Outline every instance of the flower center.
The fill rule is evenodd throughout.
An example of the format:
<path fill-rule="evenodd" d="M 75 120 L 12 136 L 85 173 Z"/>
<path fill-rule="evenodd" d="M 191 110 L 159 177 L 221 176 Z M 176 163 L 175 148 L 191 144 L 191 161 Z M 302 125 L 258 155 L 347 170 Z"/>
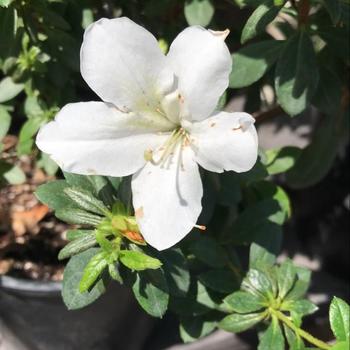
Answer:
<path fill-rule="evenodd" d="M 148 149 L 144 152 L 144 156 L 145 160 L 150 162 L 155 165 L 159 165 L 163 168 L 166 163 L 174 154 L 177 146 L 181 143 L 181 147 L 187 145 L 190 141 L 188 133 L 183 127 L 179 127 L 174 130 L 164 144 L 157 150 L 157 154 L 155 156 L 153 150 Z"/>

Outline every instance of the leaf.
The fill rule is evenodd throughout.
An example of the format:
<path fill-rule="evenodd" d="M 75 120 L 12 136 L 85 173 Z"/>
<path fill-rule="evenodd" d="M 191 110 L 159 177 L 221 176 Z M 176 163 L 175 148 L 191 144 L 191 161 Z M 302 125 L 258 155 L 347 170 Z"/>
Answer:
<path fill-rule="evenodd" d="M 203 262 L 209 266 L 216 267 L 223 267 L 226 263 L 224 258 L 225 254 L 222 249 L 214 239 L 205 236 L 199 239 L 190 246 L 190 249 L 197 259 Z"/>
<path fill-rule="evenodd" d="M 32 147 L 34 143 L 34 139 L 33 138 L 43 123 L 43 119 L 40 117 L 34 117 L 36 118 L 31 118 L 26 121 L 23 125 L 20 131 L 18 143 L 16 149 L 17 149 L 17 153 L 20 155 L 30 154 L 32 150 Z"/>
<path fill-rule="evenodd" d="M 228 270 L 218 269 L 210 270 L 206 272 L 202 273 L 198 276 L 199 281 L 207 287 L 215 291 L 222 293 L 231 293 L 235 290 L 239 289 L 239 284 L 232 272 Z"/>
<path fill-rule="evenodd" d="M 330 306 L 329 315 L 330 320 L 331 328 L 338 342 L 345 341 L 349 342 L 350 336 L 350 312 L 349 305 L 343 300 L 339 298 L 334 297 Z"/>
<path fill-rule="evenodd" d="M 278 102 L 285 111 L 292 116 L 299 114 L 306 108 L 316 90 L 319 78 L 318 68 L 315 54 L 312 42 L 307 33 L 302 31 L 289 38 L 277 63 L 275 78 L 275 86 Z"/>
<path fill-rule="evenodd" d="M 3 106 L 0 106 L 0 141 L 2 140 L 4 136 L 6 136 L 7 133 L 10 127 L 11 121 L 11 116 Z"/>
<path fill-rule="evenodd" d="M 121 250 L 119 256 L 120 261 L 127 267 L 130 269 L 138 271 L 149 269 L 157 269 L 161 267 L 162 265 L 161 261 L 157 259 L 151 257 L 145 254 L 138 251 Z"/>
<path fill-rule="evenodd" d="M 85 267 L 83 273 L 82 277 L 79 284 L 79 290 L 81 294 L 89 290 L 100 276 L 105 268 L 107 267 L 108 263 L 108 257 L 106 252 L 98 250 L 95 255 L 91 257 L 91 258 Z"/>
<path fill-rule="evenodd" d="M 103 202 L 97 199 L 88 191 L 78 188 L 70 187 L 64 188 L 64 193 L 75 203 L 77 207 L 90 212 L 102 215 L 103 216 L 111 214 L 108 209 Z"/>
<path fill-rule="evenodd" d="M 274 298 L 272 285 L 270 280 L 267 275 L 263 272 L 256 269 L 250 269 L 247 274 L 242 283 L 241 289 L 245 291 L 253 294 L 259 297 L 263 296 L 264 298 L 269 299 Z"/>
<path fill-rule="evenodd" d="M 60 260 L 62 260 L 82 252 L 96 245 L 96 236 L 94 231 L 85 234 L 77 238 L 71 242 L 66 245 L 59 253 L 58 258 Z"/>
<path fill-rule="evenodd" d="M 285 348 L 285 342 L 283 334 L 281 328 L 277 319 L 273 318 L 271 323 L 267 330 L 264 332 L 260 339 L 258 350 L 284 350 Z"/>
<path fill-rule="evenodd" d="M 132 287 L 135 297 L 141 306 L 146 312 L 152 316 L 161 318 L 167 310 L 169 299 L 168 288 L 166 280 L 162 270 L 158 269 L 156 270 L 146 270 L 146 271 L 137 273 L 135 282 Z"/>
<path fill-rule="evenodd" d="M 311 102 L 322 112 L 335 115 L 335 114 L 339 113 L 341 104 L 341 99 L 342 83 L 338 76 L 334 71 L 323 65 L 320 65 L 320 78 L 318 86 Z"/>
<path fill-rule="evenodd" d="M 240 313 L 249 313 L 258 311 L 265 307 L 266 307 L 266 302 L 265 304 L 264 299 L 256 295 L 246 292 L 242 291 L 238 291 L 229 295 L 224 299 L 224 303 L 231 309 L 235 312 Z"/>
<path fill-rule="evenodd" d="M 8 7 L 11 3 L 12 2 L 14 1 L 12 0 L 0 0 L 0 6 L 3 7 Z"/>
<path fill-rule="evenodd" d="M 295 282 L 297 276 L 296 274 L 296 270 L 294 266 L 292 261 L 288 259 L 281 264 L 277 271 L 278 294 L 279 297 L 283 300 L 288 293 L 292 288 Z"/>
<path fill-rule="evenodd" d="M 300 336 L 294 333 L 288 326 L 284 325 L 284 331 L 290 350 L 305 350 L 305 346 L 303 341 Z"/>
<path fill-rule="evenodd" d="M 297 276 L 297 279 L 293 287 L 289 293 L 287 295 L 286 299 L 289 300 L 297 300 L 304 296 L 308 289 L 310 284 L 311 276 L 311 271 L 305 268 L 299 267 L 295 267 Z"/>
<path fill-rule="evenodd" d="M 168 283 L 169 289 L 169 294 L 177 296 L 184 296 L 188 291 L 190 287 L 190 275 L 186 257 L 182 253 L 180 249 L 176 249 L 172 248 L 161 252 L 159 258 L 163 263 L 165 275 Z"/>
<path fill-rule="evenodd" d="M 211 21 L 214 14 L 215 10 L 210 0 L 192 0 L 185 3 L 184 12 L 187 22 L 190 26 L 195 25 L 200 25 L 206 27 Z"/>
<path fill-rule="evenodd" d="M 218 326 L 222 329 L 229 332 L 235 333 L 239 333 L 245 331 L 254 326 L 264 319 L 265 315 L 262 313 L 253 313 L 249 314 L 234 314 L 227 316 L 220 322 Z"/>
<path fill-rule="evenodd" d="M 225 172 L 219 175 L 220 183 L 220 188 L 217 201 L 222 205 L 229 206 L 236 205 L 241 199 L 241 191 L 239 182 L 237 177 L 234 172 Z"/>
<path fill-rule="evenodd" d="M 73 224 L 90 225 L 94 226 L 98 226 L 102 219 L 101 217 L 87 212 L 86 211 L 70 207 L 64 207 L 66 208 L 61 208 L 56 210 L 55 215 L 58 218 L 68 223 Z"/>
<path fill-rule="evenodd" d="M 322 0 L 324 6 L 327 10 L 331 18 L 333 23 L 336 24 L 339 22 L 341 15 L 341 4 L 339 0 Z"/>
<path fill-rule="evenodd" d="M 242 31 L 241 38 L 241 43 L 243 44 L 247 41 L 253 38 L 257 35 L 264 31 L 267 25 L 272 22 L 279 12 L 281 8 L 273 5 L 271 1 L 266 1 L 266 2 L 257 7 L 256 9 L 249 18 L 244 27 Z"/>
<path fill-rule="evenodd" d="M 58 165 L 52 160 L 48 154 L 41 152 L 41 157 L 39 161 L 37 163 L 38 166 L 43 168 L 47 175 L 51 176 L 55 175 L 58 169 Z"/>
<path fill-rule="evenodd" d="M 280 149 L 270 149 L 265 152 L 267 158 L 266 165 L 267 170 L 269 175 L 273 175 L 285 172 L 290 169 L 294 166 L 302 151 L 299 147 L 287 146 Z"/>
<path fill-rule="evenodd" d="M 346 342 L 341 342 L 337 343 L 330 348 L 330 350 L 349 350 L 350 346 L 350 345 L 349 341 L 344 341 Z"/>
<path fill-rule="evenodd" d="M 24 88 L 24 84 L 15 83 L 11 78 L 12 77 L 4 77 L 0 82 L 0 103 L 6 102 L 12 99 L 18 95 Z"/>
<path fill-rule="evenodd" d="M 258 43 L 251 44 L 241 49 L 232 55 L 232 70 L 229 79 L 229 86 L 232 88 L 239 88 L 249 86 L 263 77 L 273 64 L 277 61 L 279 54 L 283 47 L 283 43 L 281 41 L 273 40 L 269 40 L 265 41 L 262 41 Z"/>
<path fill-rule="evenodd" d="M 12 49 L 15 41 L 15 37 L 17 29 L 17 14 L 14 8 L 5 9 L 0 7 L 0 31 L 1 35 L 0 46 L 0 60 L 5 59 L 12 54 Z M 1 6 L 6 7 L 10 4 L 11 0 L 1 0 L 4 5 Z M 0 97 L 1 95 L 1 88 L 0 90 Z"/>
<path fill-rule="evenodd" d="M 78 229 L 78 230 L 73 229 L 75 230 L 70 230 L 66 231 L 66 239 L 70 241 L 72 241 L 76 239 L 81 238 L 84 236 L 89 235 L 95 232 L 94 230 L 82 230 Z"/>
<path fill-rule="evenodd" d="M 217 324 L 217 315 L 208 314 L 210 315 L 205 315 L 197 317 L 182 317 L 180 320 L 180 335 L 182 339 L 185 343 L 192 342 L 205 336 L 212 332 L 216 328 Z"/>
<path fill-rule="evenodd" d="M 95 301 L 98 298 L 105 292 L 105 287 L 103 281 L 99 280 L 90 291 L 83 293 L 79 292 L 79 284 L 82 277 L 84 269 L 87 264 L 90 260 L 99 250 L 98 248 L 90 248 L 90 249 L 71 258 L 68 263 L 65 269 L 64 273 L 62 290 L 62 294 L 63 300 L 68 309 L 71 310 L 79 309 L 88 305 Z"/>
<path fill-rule="evenodd" d="M 26 180 L 26 176 L 22 169 L 18 166 L 16 165 L 11 167 L 7 170 L 2 175 L 6 181 L 12 185 L 16 185 L 24 183 Z"/>
<path fill-rule="evenodd" d="M 285 303 L 282 304 L 282 309 L 285 310 L 298 314 L 301 317 L 315 313 L 318 309 L 318 307 L 308 300 L 306 299 L 302 299 L 304 300 L 289 301 Z"/>
<path fill-rule="evenodd" d="M 303 151 L 295 165 L 286 175 L 287 182 L 290 187 L 300 189 L 311 186 L 319 182 L 329 171 L 337 154 L 339 141 L 341 140 L 343 135 L 347 133 L 348 129 L 345 124 L 347 116 L 345 113 L 340 123 L 332 116 L 324 115 L 316 129 L 313 136 L 312 141 Z"/>

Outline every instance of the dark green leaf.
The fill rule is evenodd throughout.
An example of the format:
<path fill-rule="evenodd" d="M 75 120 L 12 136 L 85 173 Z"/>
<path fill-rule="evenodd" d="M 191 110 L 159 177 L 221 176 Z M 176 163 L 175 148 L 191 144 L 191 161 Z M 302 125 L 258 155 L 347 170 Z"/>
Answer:
<path fill-rule="evenodd" d="M 88 233 L 81 236 L 69 243 L 59 252 L 58 259 L 62 260 L 82 252 L 96 245 L 96 236 L 94 231 L 92 231 Z"/>
<path fill-rule="evenodd" d="M 265 301 L 264 303 L 264 299 L 257 295 L 242 291 L 238 291 L 229 295 L 224 299 L 224 303 L 233 311 L 239 313 L 249 313 L 258 311 L 267 306 Z"/>
<path fill-rule="evenodd" d="M 292 261 L 288 259 L 289 260 L 287 260 L 281 264 L 277 271 L 278 294 L 282 301 L 285 297 L 290 291 L 294 285 L 297 276 L 296 274 L 296 270 L 294 266 Z"/>
<path fill-rule="evenodd" d="M 262 313 L 254 313 L 250 314 L 233 314 L 225 317 L 219 324 L 219 328 L 220 328 L 226 331 L 234 333 L 239 333 L 245 331 L 254 326 L 264 319 L 265 315 Z"/>
<path fill-rule="evenodd" d="M 229 86 L 232 88 L 239 88 L 248 86 L 259 80 L 277 60 L 279 56 L 279 52 L 282 50 L 283 44 L 281 41 L 272 40 L 268 40 L 246 46 L 235 53 L 232 56 L 233 65 L 229 80 Z"/>
<path fill-rule="evenodd" d="M 338 0 L 322 0 L 322 1 L 330 16 L 334 24 L 336 24 L 339 22 L 341 15 L 341 2 Z"/>
<path fill-rule="evenodd" d="M 79 284 L 82 277 L 83 273 L 85 267 L 89 261 L 94 255 L 98 253 L 99 249 L 95 248 L 90 248 L 90 249 L 71 258 L 66 267 L 64 273 L 62 294 L 63 300 L 67 307 L 71 310 L 79 309 L 85 307 L 93 302 L 105 292 L 105 287 L 103 281 L 99 280 L 90 291 L 84 293 L 80 293 L 79 288 Z"/>
<path fill-rule="evenodd" d="M 204 27 L 210 23 L 212 18 L 214 14 L 215 9 L 212 4 L 210 0 L 190 0 L 185 3 L 184 11 L 185 17 L 189 25 L 200 25 Z"/>
<path fill-rule="evenodd" d="M 192 244 L 190 248 L 193 254 L 201 261 L 212 267 L 223 267 L 225 264 L 225 257 L 224 259 L 225 254 L 222 249 L 214 239 L 207 237 L 202 237 L 198 240 L 193 244 Z"/>
<path fill-rule="evenodd" d="M 241 199 L 241 193 L 240 184 L 236 175 L 234 172 L 225 172 L 219 176 L 220 182 L 220 188 L 218 196 L 218 203 L 228 206 L 236 205 Z"/>
<path fill-rule="evenodd" d="M 89 225 L 96 226 L 101 222 L 102 218 L 99 216 L 86 212 L 86 211 L 70 207 L 71 208 L 67 207 L 63 208 L 57 209 L 55 213 L 56 217 L 68 223 L 73 224 Z"/>
<path fill-rule="evenodd" d="M 182 317 L 180 320 L 180 335 L 182 339 L 185 343 L 192 342 L 209 334 L 216 328 L 217 324 L 217 316 L 209 314 L 210 315 L 206 315 L 197 317 Z"/>
<path fill-rule="evenodd" d="M 260 339 L 258 350 L 284 350 L 285 348 L 285 342 L 283 334 L 281 328 L 277 319 L 273 318 L 271 323 L 267 330 L 264 332 Z"/>
<path fill-rule="evenodd" d="M 120 261 L 127 267 L 130 269 L 138 271 L 149 269 L 157 269 L 161 267 L 162 265 L 161 261 L 157 259 L 151 257 L 145 254 L 138 251 L 121 250 L 119 256 Z"/>
<path fill-rule="evenodd" d="M 94 256 L 93 255 L 84 269 L 82 277 L 79 284 L 79 290 L 81 294 L 89 290 L 93 286 L 96 281 L 101 275 L 103 271 L 108 265 L 108 257 L 104 251 L 98 251 Z"/>
<path fill-rule="evenodd" d="M 15 9 L 13 8 L 6 9 L 0 8 L 0 31 L 1 35 L 0 46 L 0 60 L 6 58 L 10 55 L 13 44 L 15 40 L 15 36 L 17 27 L 16 22 L 17 22 L 16 13 Z M 10 2 L 9 0 L 3 0 L 3 6 L 8 6 Z M 0 90 L 0 96 L 1 94 L 1 88 Z"/>
<path fill-rule="evenodd" d="M 132 288 L 135 296 L 137 300 L 141 306 L 146 312 L 155 317 L 162 317 L 166 311 L 168 306 L 169 299 L 168 288 L 166 280 L 162 270 L 158 269 L 156 270 L 148 270 L 141 272 L 137 274 L 135 283 L 134 283 Z"/>
<path fill-rule="evenodd" d="M 271 22 L 272 22 L 279 12 L 281 8 L 273 5 L 270 0 L 265 2 L 265 3 L 260 5 L 253 13 L 249 18 L 244 27 L 242 31 L 241 40 L 242 44 L 251 39 L 265 30 L 266 26 Z"/>
<path fill-rule="evenodd" d="M 334 297 L 330 306 L 329 315 L 330 322 L 332 330 L 335 336 L 338 341 L 349 341 L 350 337 L 350 311 L 349 306 L 346 302 L 339 298 Z"/>
<path fill-rule="evenodd" d="M 200 274 L 198 278 L 200 282 L 209 288 L 215 291 L 223 293 L 231 293 L 235 290 L 239 289 L 239 284 L 232 271 L 220 269 L 216 269 L 214 270 L 210 270 L 206 272 Z"/>
<path fill-rule="evenodd" d="M 285 111 L 292 116 L 296 115 L 302 112 L 307 106 L 315 92 L 318 83 L 319 77 L 316 58 L 312 42 L 307 33 L 302 31 L 289 38 L 278 61 L 276 70 L 275 87 L 278 101 Z"/>

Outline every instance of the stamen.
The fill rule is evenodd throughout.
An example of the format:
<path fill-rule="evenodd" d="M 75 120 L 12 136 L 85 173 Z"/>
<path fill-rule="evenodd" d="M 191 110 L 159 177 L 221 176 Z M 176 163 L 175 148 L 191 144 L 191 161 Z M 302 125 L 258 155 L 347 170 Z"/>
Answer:
<path fill-rule="evenodd" d="M 198 224 L 194 225 L 194 227 L 202 231 L 205 231 L 206 230 L 206 226 L 204 225 L 196 225 Z"/>

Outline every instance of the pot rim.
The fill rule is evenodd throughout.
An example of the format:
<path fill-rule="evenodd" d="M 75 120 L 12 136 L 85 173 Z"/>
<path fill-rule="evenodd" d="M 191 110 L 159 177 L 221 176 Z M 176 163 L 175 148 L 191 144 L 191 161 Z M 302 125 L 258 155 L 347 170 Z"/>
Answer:
<path fill-rule="evenodd" d="M 62 282 L 50 281 L 40 281 L 28 280 L 4 275 L 0 277 L 0 289 L 1 289 L 14 294 L 28 296 L 36 296 L 51 297 L 56 296 L 61 294 L 62 286 Z"/>

